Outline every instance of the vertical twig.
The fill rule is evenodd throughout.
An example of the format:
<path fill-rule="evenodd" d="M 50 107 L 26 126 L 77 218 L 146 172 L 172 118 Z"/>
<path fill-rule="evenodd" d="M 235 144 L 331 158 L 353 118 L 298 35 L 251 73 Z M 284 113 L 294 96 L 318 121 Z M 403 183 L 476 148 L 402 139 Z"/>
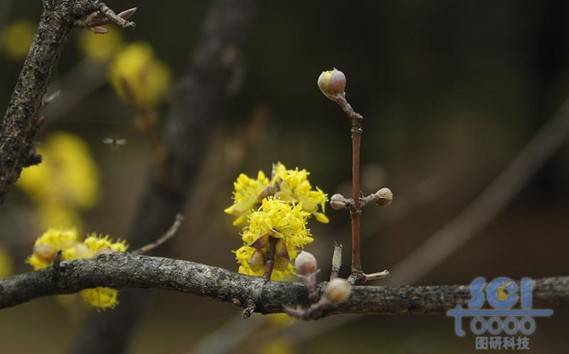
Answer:
<path fill-rule="evenodd" d="M 362 270 L 361 259 L 361 208 L 360 161 L 360 156 L 361 138 L 363 130 L 362 127 L 363 116 L 356 112 L 348 102 L 344 94 L 333 96 L 333 100 L 339 105 L 349 118 L 351 122 L 352 158 L 352 193 L 353 207 L 349 209 L 350 213 L 352 232 L 352 260 L 350 281 L 356 283 L 365 282 L 365 275 Z"/>
<path fill-rule="evenodd" d="M 276 245 L 277 239 L 274 238 L 269 236 L 269 248 L 267 254 L 266 260 L 265 261 L 264 278 L 266 281 L 270 281 L 273 270 L 274 269 L 276 252 Z"/>

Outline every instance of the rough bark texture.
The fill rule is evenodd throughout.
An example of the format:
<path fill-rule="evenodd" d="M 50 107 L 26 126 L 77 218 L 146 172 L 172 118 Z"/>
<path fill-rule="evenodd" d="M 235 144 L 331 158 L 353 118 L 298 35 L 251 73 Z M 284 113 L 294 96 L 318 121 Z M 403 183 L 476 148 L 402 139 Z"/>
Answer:
<path fill-rule="evenodd" d="M 0 127 L 0 203 L 4 198 L 8 188 L 18 179 L 23 168 L 40 161 L 40 157 L 35 155 L 33 144 L 33 139 L 41 123 L 39 118 L 42 100 L 53 72 L 56 67 L 67 38 L 72 29 L 75 20 L 96 9 L 100 1 L 94 0 L 43 0 L 44 8 L 32 46 L 24 64 Z"/>
<path fill-rule="evenodd" d="M 308 305 L 308 295 L 305 287 L 301 283 L 265 282 L 262 278 L 245 276 L 220 268 L 192 262 L 167 258 L 115 253 L 101 255 L 92 260 L 62 262 L 58 268 L 51 267 L 42 271 L 26 273 L 0 280 L 0 308 L 14 306 L 42 296 L 73 293 L 82 289 L 103 286 L 118 288 L 154 288 L 177 291 L 212 298 L 216 300 L 240 305 L 252 300 L 256 303 L 255 311 L 262 313 L 282 312 L 282 305 L 294 306 L 299 305 L 304 306 Z M 459 304 L 464 306 L 471 297 L 468 285 L 453 285 L 449 286 L 388 287 L 382 286 L 354 286 L 349 300 L 339 306 L 327 310 L 325 314 L 356 313 L 391 315 L 410 314 L 442 314 Z M 535 279 L 533 304 L 537 307 L 557 308 L 569 304 L 569 277 Z"/>
<path fill-rule="evenodd" d="M 250 32 L 256 12 L 257 0 L 217 0 L 213 4 L 206 20 L 202 35 L 186 72 L 182 77 L 175 92 L 163 142 L 165 146 L 165 158 L 153 167 L 142 197 L 129 229 L 128 240 L 135 248 L 153 241 L 170 227 L 177 213 L 182 211 L 192 186 L 202 164 L 210 134 L 224 113 L 223 109 L 232 72 L 236 64 L 237 55 L 245 39 Z M 147 294 L 139 291 L 127 291 L 122 296 L 121 306 L 115 311 L 97 313 L 86 322 L 72 346 L 71 353 L 123 353 L 127 351 L 130 336 L 141 315 Z"/>

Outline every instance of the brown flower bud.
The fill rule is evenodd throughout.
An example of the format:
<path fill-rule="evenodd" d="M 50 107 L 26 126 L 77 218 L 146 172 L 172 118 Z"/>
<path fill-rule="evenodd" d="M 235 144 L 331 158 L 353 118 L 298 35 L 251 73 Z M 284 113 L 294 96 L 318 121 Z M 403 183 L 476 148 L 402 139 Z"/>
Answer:
<path fill-rule="evenodd" d="M 344 279 L 340 278 L 335 278 L 329 282 L 327 286 L 325 291 L 325 295 L 327 300 L 334 304 L 339 304 L 347 301 L 350 296 L 352 285 Z"/>
<path fill-rule="evenodd" d="M 316 258 L 310 253 L 303 250 L 295 259 L 295 267 L 297 274 L 304 276 L 315 273 L 318 267 Z"/>
<path fill-rule="evenodd" d="M 332 195 L 330 199 L 330 205 L 332 209 L 336 210 L 340 210 L 346 208 L 347 204 L 347 202 L 346 198 L 342 195 L 337 193 L 337 194 Z"/>
<path fill-rule="evenodd" d="M 324 95 L 331 99 L 339 95 L 343 95 L 345 90 L 346 84 L 346 78 L 343 72 L 342 72 L 334 68 L 331 70 L 323 71 L 318 78 L 317 82 L 318 86 Z"/>
<path fill-rule="evenodd" d="M 388 206 L 392 203 L 393 199 L 393 195 L 392 191 L 388 188 L 384 187 L 379 190 L 375 193 L 377 197 L 375 199 L 377 204 L 381 205 L 382 206 Z"/>
<path fill-rule="evenodd" d="M 263 269 L 265 265 L 265 261 L 262 252 L 258 251 L 255 251 L 252 256 L 248 261 L 249 265 L 253 271 L 259 271 Z"/>

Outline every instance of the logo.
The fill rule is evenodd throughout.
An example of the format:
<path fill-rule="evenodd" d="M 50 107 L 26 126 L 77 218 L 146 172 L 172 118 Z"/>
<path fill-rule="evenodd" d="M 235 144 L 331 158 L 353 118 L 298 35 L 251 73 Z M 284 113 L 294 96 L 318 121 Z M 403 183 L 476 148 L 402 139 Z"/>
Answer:
<path fill-rule="evenodd" d="M 553 309 L 533 309 L 532 304 L 533 281 L 529 278 L 522 278 L 519 284 L 507 277 L 498 277 L 487 283 L 485 277 L 478 277 L 471 282 L 469 287 L 471 296 L 466 309 L 459 305 L 452 309 L 447 311 L 447 317 L 454 317 L 454 326 L 455 334 L 460 337 L 465 337 L 466 333 L 463 327 L 463 318 L 471 318 L 469 326 L 471 332 L 475 337 L 474 345 L 476 350 L 530 350 L 529 336 L 536 332 L 536 317 L 550 317 L 553 313 Z"/>

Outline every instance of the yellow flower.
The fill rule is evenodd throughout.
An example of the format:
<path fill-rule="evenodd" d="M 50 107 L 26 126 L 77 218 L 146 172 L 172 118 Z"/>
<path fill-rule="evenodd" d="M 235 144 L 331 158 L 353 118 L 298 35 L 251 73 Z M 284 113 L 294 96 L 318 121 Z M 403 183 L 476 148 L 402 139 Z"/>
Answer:
<path fill-rule="evenodd" d="M 151 107 L 156 105 L 163 98 L 170 84 L 170 71 L 166 65 L 155 57 L 152 49 L 148 44 L 142 43 L 133 43 L 126 47 L 116 56 L 111 65 L 109 75 L 111 84 L 121 99 L 130 104 L 140 107 Z"/>
<path fill-rule="evenodd" d="M 238 271 L 241 274 L 252 276 L 263 276 L 264 272 L 264 268 L 254 264 L 252 264 L 253 257 L 257 251 L 255 248 L 247 246 L 243 246 L 235 251 L 234 251 L 237 262 L 239 266 Z M 275 268 L 271 275 L 271 280 L 276 281 L 289 281 L 294 279 L 294 268 L 290 262 L 287 262 L 287 267 L 282 270 Z"/>
<path fill-rule="evenodd" d="M 265 262 L 270 253 L 271 242 L 275 244 L 274 269 L 271 279 L 276 280 L 284 280 L 293 276 L 294 272 L 292 264 L 300 249 L 314 240 L 306 226 L 309 214 L 301 209 L 300 204 L 294 205 L 270 197 L 263 199 L 260 209 L 252 212 L 248 219 L 248 224 L 243 232 L 242 239 L 245 245 L 236 251 L 236 258 L 239 264 L 239 272 L 248 275 L 263 275 Z"/>
<path fill-rule="evenodd" d="M 50 265 L 58 251 L 62 250 L 62 260 L 69 260 L 92 258 L 105 251 L 126 252 L 128 247 L 124 241 L 118 241 L 114 242 L 106 235 L 89 234 L 83 242 L 78 242 L 77 237 L 77 232 L 73 229 L 66 230 L 56 229 L 50 229 L 37 239 L 34 245 L 34 252 L 26 261 L 36 270 L 40 270 Z M 104 287 L 99 287 L 91 289 L 85 289 L 79 292 L 84 302 L 99 309 L 107 309 L 115 307 L 118 303 L 118 290 Z"/>
<path fill-rule="evenodd" d="M 92 258 L 105 251 L 122 252 L 126 252 L 128 247 L 124 241 L 119 241 L 113 242 L 108 235 L 98 235 L 91 232 L 83 242 L 74 246 L 64 251 L 64 259 L 79 259 Z M 86 289 L 79 292 L 84 302 L 96 308 L 103 310 L 113 308 L 118 304 L 118 290 L 105 287 L 99 287 L 91 289 Z"/>
<path fill-rule="evenodd" d="M 26 261 L 29 264 L 36 270 L 39 270 L 45 268 L 51 264 L 55 255 L 56 255 L 59 250 L 63 251 L 63 259 L 65 259 L 65 251 L 68 249 L 73 247 L 77 242 L 77 233 L 75 229 L 50 229 L 44 233 L 35 241 L 33 253 Z"/>
<path fill-rule="evenodd" d="M 0 278 L 8 276 L 12 273 L 12 259 L 9 253 L 5 249 L 0 247 Z"/>
<path fill-rule="evenodd" d="M 300 204 L 293 205 L 274 198 L 270 197 L 264 199 L 259 210 L 252 212 L 249 218 L 249 222 L 242 236 L 243 241 L 249 245 L 255 242 L 259 238 L 267 235 L 279 239 L 283 239 L 289 248 L 299 248 L 313 241 L 309 231 L 306 227 L 307 219 L 309 214 L 303 210 Z"/>
<path fill-rule="evenodd" d="M 0 48 L 7 57 L 12 60 L 21 60 L 26 56 L 32 43 L 34 37 L 35 27 L 30 21 L 24 20 L 18 20 L 8 25 L 4 31 L 0 35 Z"/>
<path fill-rule="evenodd" d="M 274 314 L 270 314 L 266 315 L 266 319 L 269 324 L 276 327 L 286 327 L 291 325 L 295 323 L 296 319 L 292 317 L 285 313 L 272 313 Z"/>
<path fill-rule="evenodd" d="M 79 40 L 79 47 L 82 53 L 88 58 L 94 61 L 104 63 L 109 61 L 120 51 L 123 46 L 124 42 L 120 31 L 116 30 L 112 30 L 105 34 L 97 34 L 90 31 L 82 31 Z"/>
<path fill-rule="evenodd" d="M 256 179 L 253 179 L 242 173 L 238 177 L 234 184 L 234 191 L 233 196 L 234 204 L 224 210 L 225 213 L 236 217 L 233 223 L 235 226 L 241 225 L 246 221 L 249 214 L 260 202 L 261 195 L 269 184 L 269 180 L 262 171 L 259 171 Z"/>
<path fill-rule="evenodd" d="M 274 169 L 273 183 L 279 184 L 278 192 L 275 195 L 276 198 L 295 203 L 300 203 L 305 211 L 315 216 L 316 220 L 323 223 L 328 223 L 329 220 L 324 213 L 327 200 L 327 196 L 320 188 L 313 189 L 311 184 L 308 179 L 309 172 L 304 169 L 300 170 L 297 168 L 293 170 L 286 169 L 286 166 L 279 162 Z"/>
<path fill-rule="evenodd" d="M 104 287 L 99 287 L 91 289 L 85 289 L 80 291 L 80 295 L 84 302 L 92 306 L 102 310 L 114 308 L 118 303 L 118 291 L 115 289 Z"/>
<path fill-rule="evenodd" d="M 38 149 L 43 158 L 42 163 L 25 169 L 18 181 L 18 186 L 38 203 L 48 203 L 75 208 L 86 208 L 91 207 L 97 202 L 99 179 L 97 166 L 91 157 L 87 144 L 80 138 L 72 134 L 59 132 L 52 134 L 43 145 Z"/>
<path fill-rule="evenodd" d="M 120 241 L 113 242 L 108 235 L 99 235 L 92 233 L 86 236 L 88 237 L 81 243 L 79 243 L 63 251 L 64 260 L 92 258 L 103 252 L 113 251 L 114 252 L 126 252 L 128 248 L 125 241 L 118 240 Z"/>

